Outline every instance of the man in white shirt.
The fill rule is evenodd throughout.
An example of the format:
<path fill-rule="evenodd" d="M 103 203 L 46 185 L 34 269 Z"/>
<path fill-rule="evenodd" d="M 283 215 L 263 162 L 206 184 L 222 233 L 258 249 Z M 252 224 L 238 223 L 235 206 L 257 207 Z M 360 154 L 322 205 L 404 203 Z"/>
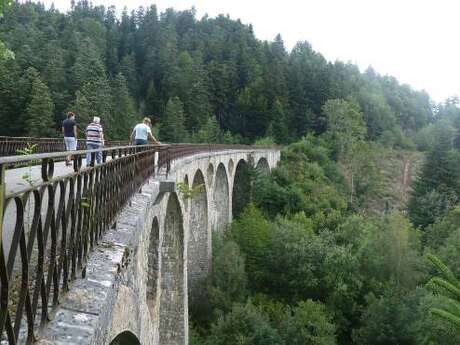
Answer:
<path fill-rule="evenodd" d="M 148 143 L 148 139 L 151 139 L 154 143 L 155 144 L 161 144 L 153 135 L 151 129 L 151 122 L 150 118 L 146 117 L 145 117 L 142 123 L 137 124 L 134 128 L 131 135 L 131 141 L 135 143 L 135 145 L 147 145 Z"/>

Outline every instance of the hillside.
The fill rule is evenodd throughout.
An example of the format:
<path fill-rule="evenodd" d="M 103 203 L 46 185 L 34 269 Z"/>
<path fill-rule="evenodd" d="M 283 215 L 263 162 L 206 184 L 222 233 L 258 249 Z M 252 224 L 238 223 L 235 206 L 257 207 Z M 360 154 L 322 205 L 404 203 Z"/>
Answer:
<path fill-rule="evenodd" d="M 383 188 L 384 192 L 382 194 L 383 200 L 388 204 L 390 209 L 395 210 L 405 210 L 412 190 L 412 183 L 419 173 L 424 161 L 424 154 L 417 151 L 401 151 L 391 150 L 381 156 L 378 162 L 378 165 L 383 177 L 382 180 Z M 381 204 L 381 200 L 377 203 Z"/>
<path fill-rule="evenodd" d="M 407 204 L 412 190 L 412 184 L 415 180 L 421 169 L 424 161 L 424 153 L 412 150 L 407 150 L 387 149 L 381 148 L 374 154 L 376 173 L 373 177 L 372 183 L 378 185 L 376 189 L 372 194 L 368 195 L 362 208 L 363 212 L 380 213 L 396 210 L 405 212 L 407 208 Z M 346 164 L 343 163 L 338 165 L 346 180 L 348 187 L 351 188 L 351 180 L 349 170 Z"/>
<path fill-rule="evenodd" d="M 339 61 L 329 62 L 307 42 L 299 42 L 290 52 L 285 48 L 281 34 L 270 41 L 262 41 L 256 37 L 251 26 L 225 16 L 196 18 L 194 10 L 178 11 L 171 9 L 159 14 L 155 5 L 124 12 L 118 18 L 114 7 L 94 6 L 87 0 L 75 2 L 70 12 L 65 14 L 39 4 L 14 2 L 11 7 L 7 7 L 0 23 L 0 40 L 15 54 L 15 59 L 0 59 L 0 135 L 22 136 L 26 135 L 43 136 L 56 135 L 65 113 L 70 110 L 76 113 L 80 124 L 85 125 L 92 116 L 100 116 L 109 140 L 126 139 L 133 124 L 145 115 L 153 116 L 160 129 L 160 139 L 166 141 L 251 142 L 267 136 L 282 144 L 293 142 L 308 133 L 322 134 L 328 127 L 322 108 L 329 99 L 355 100 L 363 112 L 369 139 L 382 141 L 385 145 L 406 147 L 415 132 L 432 121 L 433 111 L 430 98 L 427 94 L 400 83 L 393 76 L 381 76 L 371 68 L 362 73 L 356 65 Z M 40 125 L 25 127 L 25 123 Z"/>

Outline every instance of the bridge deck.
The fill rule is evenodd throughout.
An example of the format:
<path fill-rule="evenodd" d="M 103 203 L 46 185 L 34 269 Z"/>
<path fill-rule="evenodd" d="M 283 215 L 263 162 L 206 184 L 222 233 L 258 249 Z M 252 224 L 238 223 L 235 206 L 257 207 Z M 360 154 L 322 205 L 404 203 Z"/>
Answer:
<path fill-rule="evenodd" d="M 7 170 L 5 175 L 6 195 L 19 192 L 32 186 L 40 185 L 43 181 L 41 175 L 41 165 L 33 165 L 35 166 L 9 169 Z M 73 166 L 66 166 L 64 162 L 56 162 L 54 165 L 54 178 L 62 177 L 69 174 L 73 173 Z M 86 165 L 85 159 L 82 164 Z"/>

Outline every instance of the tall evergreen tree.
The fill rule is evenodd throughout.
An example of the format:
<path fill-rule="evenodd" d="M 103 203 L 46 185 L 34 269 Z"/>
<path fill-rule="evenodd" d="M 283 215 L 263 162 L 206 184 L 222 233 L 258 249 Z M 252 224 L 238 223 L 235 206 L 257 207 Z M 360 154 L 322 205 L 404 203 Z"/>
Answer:
<path fill-rule="evenodd" d="M 3 123 L 0 127 L 0 135 L 11 136 L 18 136 L 26 134 L 23 128 L 24 119 L 23 110 L 27 105 L 23 100 L 21 87 L 25 85 L 21 81 L 21 72 L 20 68 L 15 60 L 10 60 L 6 61 L 0 61 L 0 123 Z"/>
<path fill-rule="evenodd" d="M 130 54 L 123 57 L 120 63 L 119 72 L 121 72 L 126 79 L 129 91 L 131 95 L 136 99 L 139 95 L 139 86 L 138 77 L 136 69 L 136 62 L 134 54 Z"/>
<path fill-rule="evenodd" d="M 98 52 L 98 50 L 90 38 L 86 38 L 80 43 L 75 63 L 72 68 L 71 71 L 73 85 L 76 90 L 82 87 L 85 83 L 92 82 L 99 80 L 102 78 L 106 78 L 106 74 L 105 67 Z"/>
<path fill-rule="evenodd" d="M 43 73 L 43 77 L 50 90 L 55 106 L 55 114 L 54 119 L 58 122 L 62 119 L 62 115 L 68 104 L 70 96 L 67 88 L 66 67 L 65 63 L 64 50 L 56 46 L 58 42 L 52 42 L 47 49 L 47 63 Z"/>
<path fill-rule="evenodd" d="M 105 77 L 91 82 L 85 83 L 81 89 L 76 92 L 76 97 L 71 108 L 77 115 L 77 122 L 82 130 L 91 122 L 94 116 L 97 116 L 101 118 L 101 123 L 105 131 L 107 139 L 112 139 L 117 124 L 113 121 L 112 112 L 112 99 L 110 87 L 106 78 Z"/>
<path fill-rule="evenodd" d="M 211 115 L 208 119 L 205 125 L 197 132 L 192 136 L 192 141 L 199 143 L 220 143 L 222 140 L 222 133 L 220 129 L 219 125 L 215 117 Z"/>
<path fill-rule="evenodd" d="M 290 137 L 288 129 L 287 118 L 283 107 L 280 101 L 276 100 L 273 106 L 272 111 L 273 115 L 272 116 L 273 120 L 272 125 L 273 131 L 273 135 L 276 142 L 280 144 L 287 143 L 290 141 Z"/>
<path fill-rule="evenodd" d="M 163 104 L 161 96 L 158 93 L 153 80 L 149 84 L 145 100 L 144 109 L 144 113 L 152 114 L 158 118 L 160 122 L 164 115 L 165 109 L 165 104 Z"/>
<path fill-rule="evenodd" d="M 183 104 L 178 97 L 172 97 L 168 102 L 166 106 L 165 115 L 164 119 L 160 125 L 160 137 L 162 141 L 171 142 L 186 142 L 188 137 L 187 133 L 185 129 L 185 121 Z"/>
<path fill-rule="evenodd" d="M 417 226 L 424 227 L 433 223 L 438 218 L 444 215 L 453 207 L 457 204 L 460 199 L 460 160 L 459 153 L 453 150 L 453 137 L 454 133 L 449 124 L 440 124 L 435 131 L 435 145 L 428 153 L 420 175 L 414 184 L 413 191 L 408 205 L 409 215 L 413 223 Z"/>
<path fill-rule="evenodd" d="M 112 83 L 112 113 L 111 120 L 113 121 L 113 125 L 111 125 L 112 139 L 117 139 L 122 140 L 129 137 L 130 131 L 137 121 L 134 103 L 129 93 L 125 78 L 120 72 Z"/>
<path fill-rule="evenodd" d="M 184 103 L 184 108 L 186 120 L 186 128 L 191 131 L 196 131 L 207 122 L 210 114 L 210 107 L 208 91 L 208 81 L 205 72 L 201 63 L 201 57 L 198 53 L 194 58 L 187 52 L 182 52 L 178 58 L 178 65 L 173 75 L 169 76 L 169 82 L 172 94 L 177 95 Z"/>
<path fill-rule="evenodd" d="M 33 81 L 31 93 L 31 100 L 26 111 L 26 121 L 27 135 L 34 137 L 53 137 L 56 135 L 56 131 L 53 119 L 53 113 L 54 107 L 48 87 L 44 84 L 38 76 Z"/>

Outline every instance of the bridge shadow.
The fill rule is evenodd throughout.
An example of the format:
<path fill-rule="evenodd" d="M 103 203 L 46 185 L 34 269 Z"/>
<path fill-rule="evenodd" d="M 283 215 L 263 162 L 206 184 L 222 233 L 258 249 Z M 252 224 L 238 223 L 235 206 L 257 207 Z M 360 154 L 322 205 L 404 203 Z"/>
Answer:
<path fill-rule="evenodd" d="M 250 202 L 251 196 L 250 197 L 251 186 L 250 165 L 245 160 L 241 159 L 238 163 L 236 167 L 233 187 L 232 200 L 232 213 L 234 218 L 238 217 L 249 202 Z"/>

